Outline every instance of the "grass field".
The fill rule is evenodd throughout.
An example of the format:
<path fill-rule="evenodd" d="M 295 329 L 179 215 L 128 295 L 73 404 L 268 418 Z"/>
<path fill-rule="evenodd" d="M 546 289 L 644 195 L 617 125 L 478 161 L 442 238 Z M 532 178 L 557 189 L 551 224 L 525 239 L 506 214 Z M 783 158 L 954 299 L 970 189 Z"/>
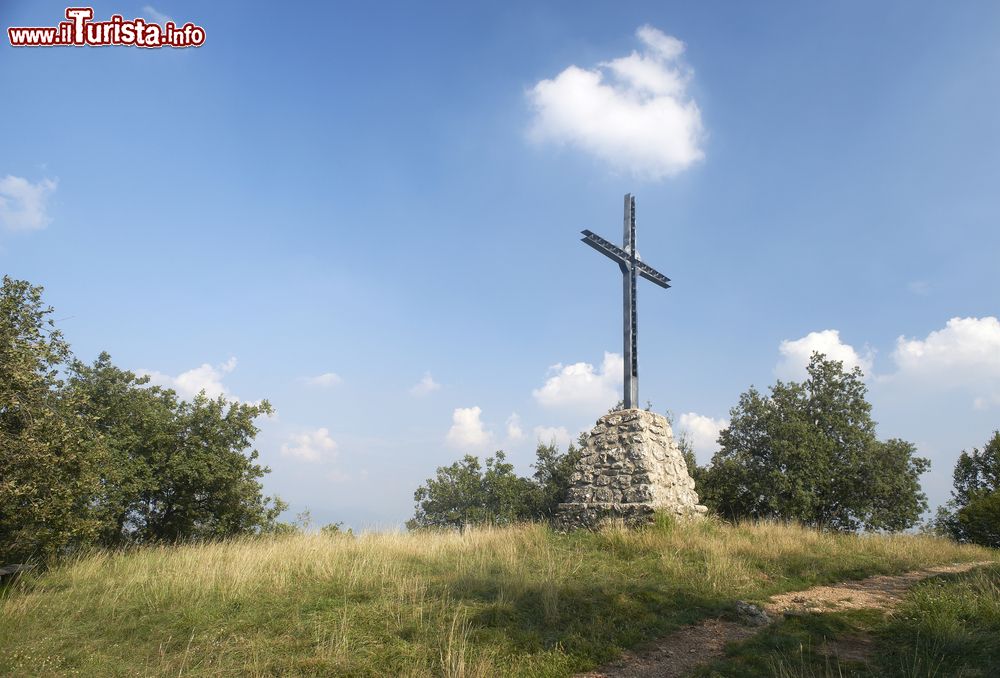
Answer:
<path fill-rule="evenodd" d="M 796 678 L 858 677 L 871 678 L 991 677 L 1000 675 L 1000 566 L 993 565 L 962 574 L 941 576 L 926 580 L 913 588 L 898 608 L 888 614 L 875 610 L 803 615 L 785 619 L 754 638 L 730 649 L 728 657 L 698 671 L 700 677 L 730 676 Z M 830 655 L 829 646 L 858 646 L 862 640 L 866 657 L 846 661 Z"/>
<path fill-rule="evenodd" d="M 709 615 L 725 614 L 737 599 L 760 599 L 774 593 L 878 573 L 895 573 L 939 563 L 994 559 L 997 553 L 922 536 L 862 536 L 825 534 L 782 524 L 729 526 L 710 520 L 675 524 L 665 520 L 640 532 L 610 527 L 602 532 L 559 535 L 540 525 L 431 534 L 376 533 L 357 537 L 313 534 L 91 554 L 41 574 L 23 577 L 0 598 L 0 672 L 13 675 L 368 676 L 565 676 L 609 660 L 628 647 Z"/>

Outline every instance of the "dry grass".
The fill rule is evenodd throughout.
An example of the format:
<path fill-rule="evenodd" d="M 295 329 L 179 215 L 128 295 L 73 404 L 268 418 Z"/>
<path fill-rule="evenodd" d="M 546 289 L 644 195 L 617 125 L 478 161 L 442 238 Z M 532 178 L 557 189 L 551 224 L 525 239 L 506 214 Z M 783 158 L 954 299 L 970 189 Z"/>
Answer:
<path fill-rule="evenodd" d="M 41 575 L 24 578 L 0 599 L 0 672 L 21 675 L 407 675 L 412 676 L 565 675 L 610 659 L 623 648 L 729 607 L 735 599 L 761 599 L 773 593 L 846 578 L 903 571 L 946 562 L 990 559 L 989 552 L 923 536 L 862 536 L 825 534 L 792 526 L 766 524 L 730 526 L 707 520 L 632 531 L 613 527 L 600 532 L 557 535 L 540 525 L 431 534 L 379 533 L 351 537 L 313 534 L 92 554 Z"/>

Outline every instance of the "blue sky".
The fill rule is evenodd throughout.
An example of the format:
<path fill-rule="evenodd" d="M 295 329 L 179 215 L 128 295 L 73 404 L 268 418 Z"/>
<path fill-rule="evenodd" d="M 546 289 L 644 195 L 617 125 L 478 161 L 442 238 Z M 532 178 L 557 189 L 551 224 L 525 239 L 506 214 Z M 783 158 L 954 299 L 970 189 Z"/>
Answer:
<path fill-rule="evenodd" d="M 984 443 L 1000 423 L 1000 227 L 1000 7 L 994 3 L 493 3 L 304 3 L 292 14 L 262 3 L 94 3 L 96 19 L 166 16 L 206 27 L 207 41 L 200 49 L 146 51 L 130 47 L 19 49 L 0 45 L 0 268 L 43 286 L 76 353 L 87 361 L 106 349 L 117 363 L 187 393 L 201 387 L 247 401 L 269 398 L 279 416 L 262 422 L 258 448 L 272 470 L 265 487 L 321 522 L 341 520 L 356 527 L 397 525 L 412 514 L 412 492 L 441 463 L 502 448 L 526 474 L 537 438 L 575 436 L 616 400 L 620 382 L 620 278 L 614 265 L 577 241 L 583 227 L 618 242 L 623 193 L 636 194 L 640 253 L 674 281 L 668 292 L 639 281 L 640 398 L 675 413 L 704 461 L 740 392 L 798 376 L 809 351 L 819 349 L 864 367 L 880 435 L 913 441 L 934 466 L 923 482 L 933 505 L 946 499 L 957 452 Z M 3 26 L 57 25 L 65 4 L 6 1 L 0 5 Z"/>

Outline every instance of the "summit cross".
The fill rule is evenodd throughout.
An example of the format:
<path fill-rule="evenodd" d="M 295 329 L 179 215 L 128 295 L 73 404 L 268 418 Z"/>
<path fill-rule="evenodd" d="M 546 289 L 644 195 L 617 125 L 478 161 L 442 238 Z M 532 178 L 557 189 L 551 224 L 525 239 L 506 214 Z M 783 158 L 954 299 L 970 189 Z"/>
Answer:
<path fill-rule="evenodd" d="M 636 248 L 635 197 L 627 193 L 624 198 L 623 249 L 587 230 L 582 231 L 584 243 L 619 264 L 623 277 L 623 327 L 624 381 L 624 409 L 638 408 L 637 314 L 636 305 L 636 278 L 642 277 L 663 288 L 670 288 L 670 279 L 637 259 Z"/>

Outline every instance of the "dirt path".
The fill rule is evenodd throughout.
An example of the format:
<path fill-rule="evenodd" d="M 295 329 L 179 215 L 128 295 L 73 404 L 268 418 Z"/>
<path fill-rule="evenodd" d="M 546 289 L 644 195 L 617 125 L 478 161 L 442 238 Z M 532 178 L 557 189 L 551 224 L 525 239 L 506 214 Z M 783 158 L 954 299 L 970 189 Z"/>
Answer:
<path fill-rule="evenodd" d="M 896 576 L 874 576 L 863 580 L 851 581 L 829 586 L 817 586 L 806 590 L 781 594 L 773 597 L 762 607 L 770 619 L 754 625 L 726 620 L 710 619 L 681 629 L 637 651 L 625 653 L 620 659 L 593 672 L 581 674 L 576 678 L 682 678 L 699 665 L 723 656 L 725 646 L 729 643 L 747 639 L 785 614 L 820 612 L 868 608 L 890 609 L 900 601 L 908 589 L 921 580 L 937 575 L 964 572 L 989 562 L 975 562 L 933 567 Z"/>

